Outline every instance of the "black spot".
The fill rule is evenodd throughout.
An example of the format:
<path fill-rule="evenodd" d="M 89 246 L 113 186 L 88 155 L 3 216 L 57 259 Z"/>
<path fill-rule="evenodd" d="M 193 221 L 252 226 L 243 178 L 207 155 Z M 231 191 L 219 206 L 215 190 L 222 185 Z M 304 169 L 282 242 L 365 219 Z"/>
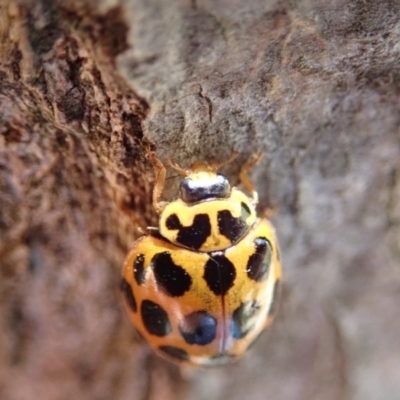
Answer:
<path fill-rule="evenodd" d="M 155 255 L 152 259 L 151 264 L 158 287 L 169 296 L 174 297 L 182 296 L 187 291 L 190 289 L 192 283 L 192 279 L 185 269 L 173 262 L 170 252 L 163 252 Z"/>
<path fill-rule="evenodd" d="M 124 294 L 127 302 L 130 308 L 133 312 L 137 312 L 137 303 L 132 291 L 132 289 L 129 283 L 123 278 L 122 279 L 120 283 L 120 289 Z"/>
<path fill-rule="evenodd" d="M 179 231 L 177 237 L 177 242 L 186 247 L 197 250 L 203 245 L 211 233 L 211 225 L 209 217 L 207 214 L 197 214 L 194 219 L 192 225 L 188 227 L 180 226 Z"/>
<path fill-rule="evenodd" d="M 259 312 L 260 306 L 258 302 L 254 301 L 249 301 L 244 303 L 243 303 L 233 312 L 232 317 L 231 324 L 232 336 L 236 339 L 240 339 L 244 337 L 251 331 L 254 326 L 255 321 L 251 319 Z"/>
<path fill-rule="evenodd" d="M 254 240 L 256 252 L 250 256 L 247 265 L 247 274 L 249 278 L 255 281 L 261 281 L 265 279 L 269 270 L 271 264 L 272 250 L 270 242 L 265 238 L 261 237 Z"/>
<path fill-rule="evenodd" d="M 241 203 L 241 217 L 244 221 L 245 220 L 250 216 L 251 212 L 251 211 L 246 203 L 242 202 Z"/>
<path fill-rule="evenodd" d="M 135 259 L 133 268 L 134 274 L 135 279 L 138 285 L 142 285 L 145 281 L 144 266 L 145 257 L 143 254 L 139 254 Z"/>
<path fill-rule="evenodd" d="M 158 349 L 165 354 L 175 359 L 183 361 L 187 361 L 189 360 L 189 356 L 187 352 L 186 351 L 182 349 L 177 347 L 164 345 L 165 346 L 160 346 Z"/>
<path fill-rule="evenodd" d="M 186 316 L 182 322 L 179 327 L 180 332 L 187 343 L 189 344 L 206 345 L 210 343 L 215 339 L 217 332 L 217 320 L 212 316 L 203 311 L 194 312 Z"/>
<path fill-rule="evenodd" d="M 166 227 L 170 230 L 175 230 L 180 229 L 181 225 L 178 216 L 175 214 L 171 214 L 166 220 Z"/>
<path fill-rule="evenodd" d="M 277 307 L 280 294 L 280 290 L 281 286 L 280 284 L 280 280 L 279 279 L 275 281 L 273 291 L 272 297 L 272 301 L 268 312 L 268 316 L 274 316 L 277 310 Z"/>
<path fill-rule="evenodd" d="M 236 356 L 232 354 L 221 353 L 211 357 L 205 362 L 203 366 L 208 367 L 215 367 L 225 365 L 231 363 L 235 361 L 237 357 Z"/>
<path fill-rule="evenodd" d="M 246 233 L 249 228 L 245 220 L 241 217 L 236 218 L 232 216 L 231 212 L 228 210 L 223 210 L 218 212 L 218 225 L 220 233 L 229 239 L 231 243 L 235 243 Z"/>
<path fill-rule="evenodd" d="M 214 294 L 219 295 L 225 295 L 229 289 L 233 286 L 234 281 L 236 277 L 236 273 L 234 265 L 226 258 L 222 252 L 215 252 L 210 254 L 210 258 L 207 262 L 205 266 L 205 270 L 203 276 L 209 288 Z"/>
<path fill-rule="evenodd" d="M 170 322 L 168 316 L 166 312 L 162 307 L 155 303 L 149 300 L 144 300 L 141 305 L 141 312 L 143 323 L 145 327 L 149 333 L 158 336 L 165 336 L 169 334 L 172 330 Z"/>

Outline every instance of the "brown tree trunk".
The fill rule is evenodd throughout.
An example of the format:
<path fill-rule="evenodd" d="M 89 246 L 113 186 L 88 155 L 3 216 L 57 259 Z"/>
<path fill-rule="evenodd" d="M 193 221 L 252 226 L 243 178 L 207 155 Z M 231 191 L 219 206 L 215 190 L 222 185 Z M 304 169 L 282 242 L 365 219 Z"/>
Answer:
<path fill-rule="evenodd" d="M 400 397 L 400 319 L 397 314 L 400 295 L 400 2 L 395 0 L 208 1 L 204 0 L 68 0 L 0 0 L 0 400 L 61 399 L 175 399 L 376 400 L 393 400 Z M 240 166 L 253 152 L 264 151 L 264 158 L 251 174 L 261 197 L 260 209 L 271 206 L 277 210 L 273 220 L 281 241 L 285 278 L 280 310 L 276 322 L 239 363 L 222 369 L 196 372 L 189 377 L 157 357 L 137 338 L 120 305 L 118 287 L 121 264 L 139 229 L 158 220 L 151 204 L 153 173 L 145 155 L 149 145 L 161 156 L 184 166 L 196 161 L 227 159 L 235 148 L 241 155 L 224 170 L 235 184 Z M 170 179 L 164 196 L 173 197 L 176 179 Z"/>

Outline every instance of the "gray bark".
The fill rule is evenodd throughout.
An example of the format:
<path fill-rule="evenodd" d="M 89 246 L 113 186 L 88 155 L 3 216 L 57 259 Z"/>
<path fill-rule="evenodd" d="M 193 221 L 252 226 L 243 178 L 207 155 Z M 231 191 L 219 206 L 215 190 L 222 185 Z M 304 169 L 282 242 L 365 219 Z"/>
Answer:
<path fill-rule="evenodd" d="M 400 301 L 400 5 L 396 0 L 369 1 L 175 0 L 24 1 L 0 0 L 0 365 L 0 396 L 1 400 L 60 399 L 181 399 L 386 400 L 400 399 L 400 321 L 397 308 Z M 263 151 L 264 157 L 251 174 L 260 196 L 260 212 L 269 206 L 276 210 L 273 219 L 280 239 L 284 270 L 284 288 L 277 320 L 240 362 L 225 368 L 184 374 L 176 367 L 157 358 L 136 336 L 120 305 L 118 287 L 121 264 L 140 227 L 156 224 L 158 218 L 151 205 L 153 173 L 145 155 L 149 145 L 162 157 L 185 167 L 196 161 L 225 160 L 237 149 L 241 155 L 223 171 L 238 185 L 238 169 L 252 153 Z M 165 199 L 175 195 L 177 179 L 170 170 Z"/>

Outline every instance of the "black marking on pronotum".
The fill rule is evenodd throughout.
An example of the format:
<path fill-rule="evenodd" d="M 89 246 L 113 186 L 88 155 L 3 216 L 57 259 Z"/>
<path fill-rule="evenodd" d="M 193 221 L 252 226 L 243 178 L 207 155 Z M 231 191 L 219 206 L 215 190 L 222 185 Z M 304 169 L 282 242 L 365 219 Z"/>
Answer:
<path fill-rule="evenodd" d="M 139 254 L 135 259 L 133 266 L 134 277 L 138 285 L 142 285 L 145 281 L 144 265 L 145 257 L 143 254 Z"/>
<path fill-rule="evenodd" d="M 165 221 L 167 229 L 172 230 L 176 230 L 180 229 L 181 225 L 178 216 L 175 214 L 171 214 L 171 215 L 167 217 L 166 222 Z"/>
<path fill-rule="evenodd" d="M 227 198 L 231 191 L 229 182 L 227 178 L 219 173 L 214 176 L 210 175 L 207 179 L 201 180 L 196 180 L 189 177 L 184 178 L 180 185 L 180 197 L 184 202 L 189 203 L 194 203 L 213 198 Z"/>
<path fill-rule="evenodd" d="M 120 284 L 120 289 L 124 294 L 127 303 L 132 311 L 135 312 L 137 311 L 137 303 L 131 288 L 130 284 L 123 278 L 122 277 Z"/>
<path fill-rule="evenodd" d="M 212 316 L 204 311 L 196 311 L 184 317 L 179 326 L 180 332 L 184 339 L 188 344 L 195 344 L 203 346 L 208 344 L 212 342 L 215 338 L 217 333 L 217 320 Z"/>
<path fill-rule="evenodd" d="M 151 261 L 151 266 L 153 269 L 155 279 L 158 287 L 169 296 L 174 297 L 182 296 L 187 291 L 190 289 L 192 283 L 192 279 L 185 269 L 180 266 L 175 264 L 169 252 L 163 252 L 155 255 Z"/>
<path fill-rule="evenodd" d="M 254 318 L 260 311 L 260 305 L 256 300 L 243 303 L 236 309 L 234 311 L 232 315 L 231 325 L 232 335 L 235 339 L 240 339 L 246 336 L 253 328 L 256 322 Z"/>
<path fill-rule="evenodd" d="M 231 212 L 228 210 L 220 210 L 217 215 L 218 226 L 220 233 L 229 239 L 231 243 L 235 243 L 246 233 L 249 228 L 246 222 L 246 220 L 241 217 L 236 218 L 232 216 Z"/>
<path fill-rule="evenodd" d="M 255 253 L 250 256 L 247 265 L 247 269 L 246 269 L 248 277 L 253 280 L 258 282 L 264 280 L 267 276 L 271 264 L 272 256 L 272 248 L 270 243 L 267 239 L 263 237 L 259 237 L 254 240 L 255 248 Z"/>
<path fill-rule="evenodd" d="M 144 300 L 141 305 L 141 314 L 144 326 L 149 333 L 156 336 L 162 337 L 168 335 L 172 330 L 170 322 L 168 316 L 167 312 L 159 305 L 149 300 Z"/>
<path fill-rule="evenodd" d="M 236 271 L 234 266 L 230 260 L 226 258 L 223 252 L 212 252 L 210 257 L 205 266 L 204 272 L 203 276 L 209 288 L 214 294 L 219 295 L 225 295 L 229 289 L 233 286 L 234 281 L 236 277 Z"/>
<path fill-rule="evenodd" d="M 160 351 L 168 356 L 177 360 L 184 361 L 188 361 L 190 358 L 187 352 L 184 350 L 180 348 L 173 346 L 163 345 L 158 348 Z"/>
<path fill-rule="evenodd" d="M 193 224 L 187 227 L 186 226 L 182 226 L 177 215 L 172 213 L 166 220 L 166 227 L 171 230 L 178 230 L 177 241 L 179 243 L 183 246 L 189 248 L 197 250 L 204 244 L 211 233 L 211 223 L 208 214 L 198 214 L 194 217 Z"/>

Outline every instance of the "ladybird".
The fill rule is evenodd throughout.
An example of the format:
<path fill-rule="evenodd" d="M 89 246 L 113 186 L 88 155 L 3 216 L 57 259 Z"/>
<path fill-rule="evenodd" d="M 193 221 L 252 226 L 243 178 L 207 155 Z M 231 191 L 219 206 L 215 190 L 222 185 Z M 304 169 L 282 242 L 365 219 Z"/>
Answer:
<path fill-rule="evenodd" d="M 281 278 L 281 268 L 278 244 L 274 228 L 267 218 L 257 218 L 255 207 L 259 198 L 246 172 L 259 160 L 260 156 L 251 158 L 242 168 L 239 179 L 251 197 L 231 185 L 225 176 L 217 172 L 222 165 L 194 163 L 187 171 L 171 163 L 172 167 L 183 177 L 179 189 L 179 197 L 168 203 L 159 201 L 167 172 L 154 153 L 148 153 L 157 173 L 156 182 L 153 193 L 153 206 L 160 215 L 158 228 L 148 228 L 148 235 L 139 238 L 134 244 L 124 263 L 120 288 L 127 313 L 139 332 L 159 355 L 173 362 L 200 367 L 210 367 L 223 365 L 239 359 L 259 335 L 273 321 Z M 228 162 L 238 154 L 234 153 Z"/>

